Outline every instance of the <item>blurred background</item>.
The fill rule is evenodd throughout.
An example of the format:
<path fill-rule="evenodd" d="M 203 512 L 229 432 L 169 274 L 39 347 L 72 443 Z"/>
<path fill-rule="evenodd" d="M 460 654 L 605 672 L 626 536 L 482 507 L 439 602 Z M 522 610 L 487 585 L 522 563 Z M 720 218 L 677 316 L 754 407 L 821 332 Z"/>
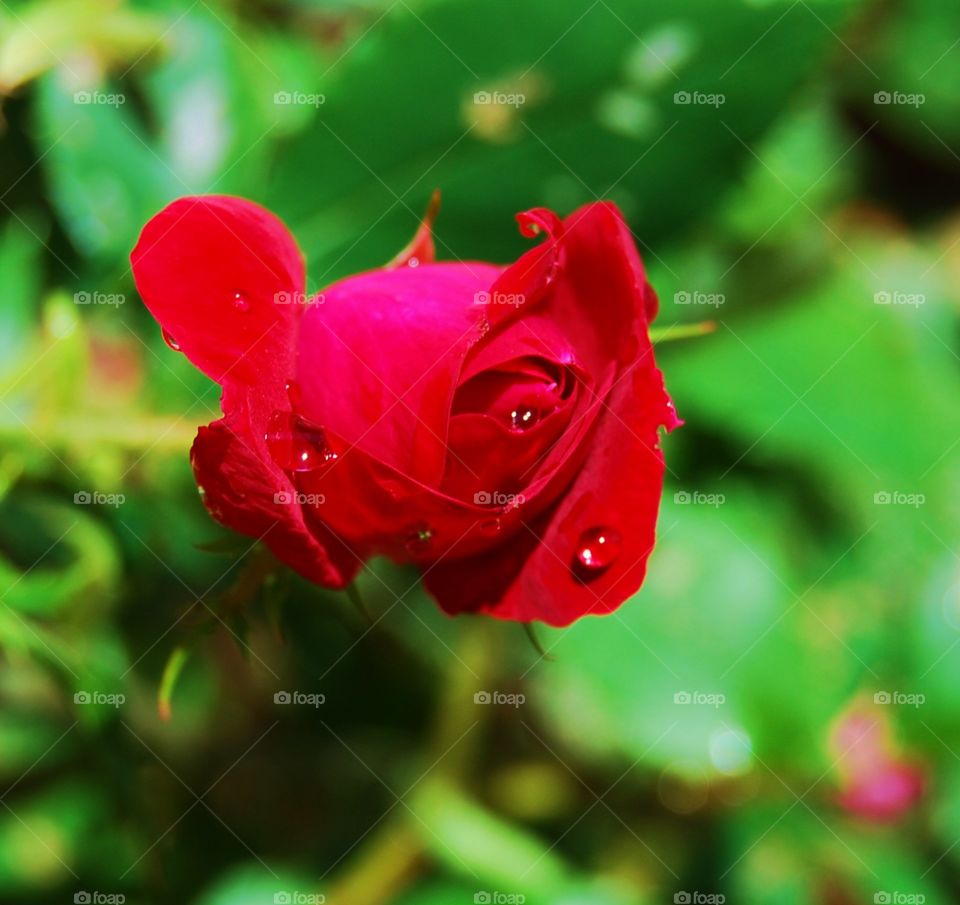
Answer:
<path fill-rule="evenodd" d="M 953 0 L 348 0 L 1 1 L 0 38 L 0 902 L 19 903 L 645 905 L 649 903 L 938 903 L 960 901 L 960 362 L 960 115 L 960 9 Z M 174 197 L 203 191 L 247 195 L 282 216 L 308 256 L 309 289 L 388 260 L 410 239 L 434 187 L 444 195 L 436 230 L 439 257 L 509 261 L 525 249 L 512 215 L 540 204 L 564 213 L 595 198 L 615 199 L 630 221 L 661 299 L 660 328 L 715 321 L 712 334 L 658 343 L 660 364 L 686 426 L 664 441 L 670 473 L 647 585 L 615 615 L 538 633 L 545 659 L 517 625 L 440 615 L 409 571 L 378 563 L 358 581 L 374 627 L 342 595 L 307 586 L 205 514 L 187 460 L 196 426 L 219 417 L 217 388 L 166 346 L 135 292 L 127 257 L 145 220 Z"/>

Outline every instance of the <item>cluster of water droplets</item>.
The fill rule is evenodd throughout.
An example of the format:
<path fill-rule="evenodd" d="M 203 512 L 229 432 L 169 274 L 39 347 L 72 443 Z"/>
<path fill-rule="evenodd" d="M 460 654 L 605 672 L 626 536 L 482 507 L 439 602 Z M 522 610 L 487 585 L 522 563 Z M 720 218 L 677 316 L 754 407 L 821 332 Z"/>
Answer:
<path fill-rule="evenodd" d="M 276 464 L 285 471 L 295 473 L 309 473 L 327 467 L 337 460 L 338 455 L 331 445 L 324 429 L 292 411 L 277 410 L 269 419 L 264 437 L 269 452 Z M 609 527 L 597 526 L 583 532 L 577 542 L 574 561 L 574 571 L 581 576 L 596 576 L 608 569 L 621 554 L 622 538 L 618 531 Z M 532 398 L 517 405 L 509 414 L 509 426 L 512 431 L 523 432 L 530 430 L 555 409 L 538 398 Z M 427 524 L 417 524 L 409 532 L 403 545 L 412 555 L 422 555 L 431 551 L 435 532 Z M 492 517 L 479 523 L 480 533 L 491 538 L 498 535 L 502 529 L 501 517 Z M 242 291 L 234 291 L 231 300 L 232 307 L 240 313 L 251 310 L 250 301 Z M 299 408 L 300 392 L 297 382 L 290 380 L 285 387 L 292 409 Z M 166 344 L 174 351 L 181 351 L 180 343 L 164 328 L 161 334 Z M 411 257 L 406 266 L 417 267 L 420 261 Z M 481 325 L 481 334 L 489 331 L 489 321 Z M 557 392 L 557 384 L 551 384 L 548 390 Z M 553 268 L 547 280 L 551 282 L 554 275 Z M 200 487 L 201 496 L 206 492 Z"/>

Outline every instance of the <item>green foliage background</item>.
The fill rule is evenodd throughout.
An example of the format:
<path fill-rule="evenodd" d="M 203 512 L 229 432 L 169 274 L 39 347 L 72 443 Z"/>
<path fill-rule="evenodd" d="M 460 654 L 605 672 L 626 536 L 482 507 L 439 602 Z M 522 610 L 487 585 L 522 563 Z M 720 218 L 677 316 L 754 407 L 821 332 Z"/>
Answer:
<path fill-rule="evenodd" d="M 14 904 L 107 901 L 249 905 L 287 901 L 416 905 L 524 901 L 531 905 L 633 905 L 669 901 L 788 903 L 957 900 L 960 825 L 960 426 L 957 323 L 960 274 L 960 9 L 950 0 L 371 0 L 360 2 L 9 0 L 0 4 L 0 641 L 0 900 Z M 444 194 L 437 230 L 439 256 L 508 261 L 524 250 L 512 214 L 542 204 L 564 213 L 597 197 L 614 198 L 629 217 L 662 300 L 661 327 L 715 319 L 712 335 L 659 345 L 659 360 L 686 426 L 665 441 L 670 476 L 647 586 L 615 615 L 539 634 L 552 659 L 542 658 L 515 625 L 440 616 L 408 571 L 377 563 L 358 583 L 376 624 L 372 631 L 343 596 L 309 587 L 212 523 L 199 501 L 186 455 L 197 425 L 218 417 L 217 389 L 165 345 L 136 295 L 126 258 L 144 221 L 175 196 L 205 192 L 244 194 L 283 216 L 308 256 L 310 289 L 388 260 L 409 239 L 435 186 Z M 889 723 L 900 754 L 926 770 L 928 785 L 919 806 L 888 826 L 858 820 L 836 804 L 842 771 L 829 732 L 855 700 Z M 474 104 L 477 90 L 525 94 L 518 108 Z M 723 94 L 722 106 L 676 103 L 676 91 Z M 873 704 L 878 691 L 923 696 L 920 706 Z M 277 691 L 326 696 L 319 706 L 274 703 Z M 520 706 L 474 703 L 479 691 L 524 696 Z M 121 504 L 77 505 L 81 492 L 123 495 Z M 875 92 L 923 95 L 923 104 L 877 103 Z M 719 696 L 719 706 L 674 703 L 683 691 Z M 276 92 L 322 95 L 315 105 L 276 103 Z M 84 703 L 84 695 L 123 695 L 123 703 Z M 682 304 L 688 292 L 723 304 Z"/>

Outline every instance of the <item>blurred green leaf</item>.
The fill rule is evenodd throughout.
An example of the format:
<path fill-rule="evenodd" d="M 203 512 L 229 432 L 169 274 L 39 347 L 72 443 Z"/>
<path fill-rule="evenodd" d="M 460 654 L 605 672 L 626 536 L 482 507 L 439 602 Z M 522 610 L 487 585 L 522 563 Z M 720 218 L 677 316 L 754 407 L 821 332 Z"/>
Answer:
<path fill-rule="evenodd" d="M 326 99 L 310 128 L 288 146 L 278 159 L 268 200 L 287 217 L 312 262 L 327 268 L 311 272 L 315 282 L 378 262 L 415 227 L 424 199 L 435 186 L 443 189 L 445 208 L 438 225 L 441 257 L 503 258 L 521 246 L 509 227 L 514 212 L 542 203 L 566 210 L 601 195 L 619 201 L 643 241 L 655 241 L 700 216 L 730 183 L 745 161 L 747 150 L 763 133 L 831 39 L 828 23 L 837 24 L 849 4 L 761 5 L 735 0 L 720 8 L 706 0 L 689 0 L 660 7 L 617 0 L 584 10 L 576 4 L 539 0 L 518 5 L 502 0 L 479 7 L 468 0 L 449 0 L 414 12 L 408 7 L 393 10 L 364 36 L 357 50 L 332 63 L 319 86 Z M 475 103 L 476 92 L 524 95 L 523 104 Z M 676 92 L 723 95 L 714 105 L 675 102 Z M 609 128 L 619 118 L 625 128 Z"/>

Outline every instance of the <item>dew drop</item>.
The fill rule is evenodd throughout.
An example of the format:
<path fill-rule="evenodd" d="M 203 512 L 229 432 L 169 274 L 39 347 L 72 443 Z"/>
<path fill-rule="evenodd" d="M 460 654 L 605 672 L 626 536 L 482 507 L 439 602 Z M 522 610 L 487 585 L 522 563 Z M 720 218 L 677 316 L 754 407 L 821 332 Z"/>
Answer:
<path fill-rule="evenodd" d="M 496 536 L 500 531 L 502 526 L 500 518 L 492 518 L 484 521 L 480 523 L 479 529 L 482 534 L 486 536 Z"/>
<path fill-rule="evenodd" d="M 174 351 L 181 352 L 181 348 L 179 344 L 166 329 L 162 329 L 162 336 L 165 343 Z"/>
<path fill-rule="evenodd" d="M 329 464 L 337 459 L 337 454 L 331 447 L 323 429 L 292 413 L 278 411 L 271 418 L 264 436 L 268 449 L 276 464 L 285 471 L 300 472 L 308 472 L 315 471 Z"/>
<path fill-rule="evenodd" d="M 417 268 L 420 264 L 420 260 L 415 256 L 409 258 L 407 262 L 407 266 L 411 268 Z"/>
<path fill-rule="evenodd" d="M 576 548 L 576 562 L 579 568 L 591 574 L 596 574 L 606 569 L 614 562 L 621 552 L 622 542 L 621 536 L 616 530 L 605 527 L 595 527 L 586 531 L 581 535 Z"/>
<path fill-rule="evenodd" d="M 381 482 L 381 486 L 385 489 L 391 498 L 395 500 L 400 499 L 404 494 L 404 485 L 399 481 L 392 479 L 388 479 Z"/>
<path fill-rule="evenodd" d="M 540 421 L 541 415 L 539 407 L 525 403 L 518 405 L 518 407 L 510 412 L 510 430 L 517 432 L 524 432 L 534 427 Z"/>
<path fill-rule="evenodd" d="M 241 291 L 236 291 L 233 296 L 232 304 L 235 309 L 242 312 L 249 311 L 251 306 L 249 301 Z"/>
<path fill-rule="evenodd" d="M 420 525 L 411 530 L 405 542 L 405 549 L 412 554 L 417 555 L 425 553 L 429 550 L 432 544 L 433 532 L 430 528 L 424 525 Z"/>
<path fill-rule="evenodd" d="M 285 390 L 292 409 L 295 410 L 299 409 L 302 398 L 299 385 L 295 380 L 291 379 L 285 383 Z"/>

